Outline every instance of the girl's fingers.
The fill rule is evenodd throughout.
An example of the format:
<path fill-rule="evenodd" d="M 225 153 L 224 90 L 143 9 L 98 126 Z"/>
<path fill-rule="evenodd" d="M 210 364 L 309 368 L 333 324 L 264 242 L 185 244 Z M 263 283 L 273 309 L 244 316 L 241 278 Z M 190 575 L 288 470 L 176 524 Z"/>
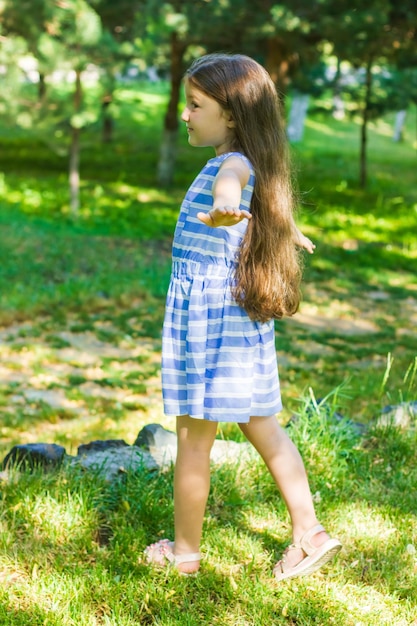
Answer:
<path fill-rule="evenodd" d="M 249 211 L 244 210 L 234 207 L 218 207 L 211 210 L 207 213 L 201 212 L 197 213 L 197 218 L 207 225 L 212 227 L 233 225 L 236 224 L 244 219 L 251 219 L 252 216 Z"/>
<path fill-rule="evenodd" d="M 209 211 L 209 213 L 200 212 L 198 213 L 197 214 L 197 218 L 201 221 L 207 225 L 213 226 L 213 221 Z"/>
<path fill-rule="evenodd" d="M 209 214 L 216 216 L 216 214 L 227 215 L 235 216 L 240 218 L 242 217 L 250 219 L 251 215 L 249 211 L 245 210 L 241 210 L 239 207 L 227 206 L 222 207 L 218 207 L 211 210 Z"/>

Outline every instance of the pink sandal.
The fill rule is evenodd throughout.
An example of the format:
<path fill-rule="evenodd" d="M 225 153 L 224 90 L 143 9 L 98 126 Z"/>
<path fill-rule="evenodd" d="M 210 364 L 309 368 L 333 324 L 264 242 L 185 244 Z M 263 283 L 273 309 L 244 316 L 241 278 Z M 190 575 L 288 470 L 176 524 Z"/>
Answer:
<path fill-rule="evenodd" d="M 290 578 L 307 575 L 317 570 L 331 559 L 340 551 L 342 544 L 336 539 L 330 538 L 321 545 L 317 547 L 311 543 L 311 538 L 315 535 L 325 530 L 322 525 L 318 524 L 305 533 L 301 538 L 299 543 L 290 545 L 284 552 L 282 559 L 276 564 L 273 570 L 275 578 L 279 581 Z M 306 555 L 299 563 L 292 567 L 286 565 L 286 554 L 292 549 L 302 549 Z"/>
<path fill-rule="evenodd" d="M 183 572 L 178 566 L 184 563 L 192 563 L 201 561 L 201 556 L 200 552 L 177 555 L 173 554 L 174 543 L 167 539 L 163 539 L 148 546 L 144 552 L 148 563 L 163 567 L 168 565 L 172 565 L 178 570 L 181 575 L 187 576 L 197 573 L 198 567 L 195 571 L 189 572 Z"/>

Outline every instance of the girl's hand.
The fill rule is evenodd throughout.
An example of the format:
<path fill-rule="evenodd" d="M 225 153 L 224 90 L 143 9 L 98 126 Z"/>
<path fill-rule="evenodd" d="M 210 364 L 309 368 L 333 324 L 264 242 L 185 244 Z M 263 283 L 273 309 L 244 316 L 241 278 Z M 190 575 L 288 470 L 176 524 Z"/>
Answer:
<path fill-rule="evenodd" d="M 297 228 L 296 235 L 296 242 L 295 240 L 296 245 L 304 249 L 311 254 L 313 254 L 316 247 L 316 245 L 298 229 Z"/>
<path fill-rule="evenodd" d="M 208 226 L 213 228 L 221 226 L 233 226 L 245 219 L 251 219 L 252 215 L 246 210 L 241 210 L 237 207 L 227 206 L 222 207 L 218 207 L 211 209 L 208 213 L 200 212 L 197 214 L 197 218 Z"/>

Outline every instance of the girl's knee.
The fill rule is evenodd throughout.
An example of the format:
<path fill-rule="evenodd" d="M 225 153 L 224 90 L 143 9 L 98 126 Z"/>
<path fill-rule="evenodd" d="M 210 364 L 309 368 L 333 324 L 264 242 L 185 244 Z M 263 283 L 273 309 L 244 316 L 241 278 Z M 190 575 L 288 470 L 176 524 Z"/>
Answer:
<path fill-rule="evenodd" d="M 203 420 L 199 420 L 186 416 L 181 416 L 177 418 L 177 431 L 178 447 L 184 450 L 204 454 L 209 453 L 214 442 L 217 430 L 217 423 L 210 422 Z"/>

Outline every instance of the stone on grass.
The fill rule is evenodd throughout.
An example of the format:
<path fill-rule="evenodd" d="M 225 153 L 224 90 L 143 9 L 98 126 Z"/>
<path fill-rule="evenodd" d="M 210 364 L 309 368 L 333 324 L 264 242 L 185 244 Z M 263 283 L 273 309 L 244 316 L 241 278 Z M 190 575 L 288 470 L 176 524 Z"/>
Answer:
<path fill-rule="evenodd" d="M 312 401 L 309 403 L 305 410 L 307 418 L 309 418 L 316 414 L 318 410 L 326 419 L 328 423 L 334 426 L 342 428 L 347 428 L 355 435 L 359 437 L 365 435 L 369 427 L 365 424 L 357 422 L 348 418 L 347 418 L 337 411 L 335 411 L 331 405 L 321 398 L 317 398 L 315 405 Z M 285 427 L 291 427 L 296 425 L 300 418 L 298 415 L 292 415 Z"/>
<path fill-rule="evenodd" d="M 79 446 L 77 456 L 67 456 L 64 448 L 55 444 L 29 444 L 15 446 L 3 461 L 3 470 L 12 465 L 23 470 L 39 465 L 45 467 L 56 466 L 60 464 L 65 456 L 68 465 L 77 466 L 97 474 L 102 478 L 110 482 L 126 474 L 138 473 L 144 470 L 149 471 L 164 471 L 170 468 L 176 459 L 177 451 L 177 439 L 175 433 L 164 428 L 158 424 L 152 424 L 145 426 L 139 433 L 133 446 L 129 445 L 123 440 L 96 440 Z M 210 458 L 213 463 L 236 462 L 249 459 L 254 452 L 252 447 L 247 443 L 241 443 L 216 439 L 212 448 Z"/>
<path fill-rule="evenodd" d="M 78 455 L 81 456 L 87 454 L 107 451 L 111 449 L 118 449 L 128 447 L 128 445 L 122 438 L 117 440 L 97 440 L 90 442 L 86 444 L 81 444 L 78 448 Z"/>
<path fill-rule="evenodd" d="M 126 445 L 127 446 L 112 446 L 86 450 L 81 454 L 71 460 L 71 465 L 78 465 L 87 470 L 94 471 L 107 481 L 111 481 L 118 476 L 129 473 L 134 473 L 142 469 L 153 470 L 159 469 L 159 465 L 148 452 L 139 449 L 138 447 Z"/>
<path fill-rule="evenodd" d="M 171 445 L 176 446 L 177 442 L 176 434 L 175 433 L 164 428 L 160 424 L 154 423 L 145 426 L 139 433 L 134 443 L 135 446 L 138 446 L 148 450 L 155 447 L 162 447 Z"/>
<path fill-rule="evenodd" d="M 2 465 L 3 469 L 7 469 L 12 466 L 24 470 L 28 469 L 32 470 L 38 467 L 46 468 L 52 468 L 60 466 L 66 454 L 65 448 L 57 444 L 43 443 L 30 443 L 28 444 L 18 444 L 13 447 L 4 459 Z"/>
<path fill-rule="evenodd" d="M 381 414 L 377 421 L 377 426 L 383 427 L 392 426 L 403 429 L 415 428 L 417 421 L 417 401 L 412 401 L 410 402 L 403 402 L 397 405 L 390 405 L 386 406 L 382 409 Z"/>

